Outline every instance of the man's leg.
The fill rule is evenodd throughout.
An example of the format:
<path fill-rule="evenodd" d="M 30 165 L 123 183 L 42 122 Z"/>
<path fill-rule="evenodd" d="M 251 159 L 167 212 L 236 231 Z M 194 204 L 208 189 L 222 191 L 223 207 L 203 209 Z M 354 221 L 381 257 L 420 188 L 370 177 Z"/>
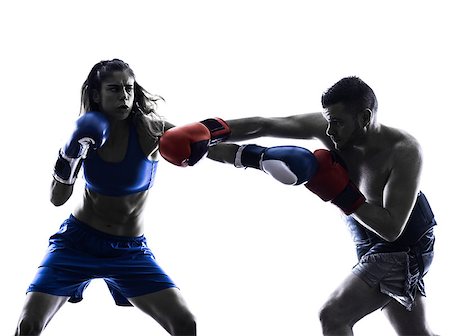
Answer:
<path fill-rule="evenodd" d="M 39 292 L 29 292 L 26 296 L 25 304 L 20 317 L 15 334 L 16 336 L 21 335 L 40 335 L 41 333 L 52 318 L 62 305 L 68 301 L 69 297 L 57 296 L 52 295 Z"/>
<path fill-rule="evenodd" d="M 367 315 L 385 305 L 391 300 L 389 296 L 381 293 L 377 287 L 371 287 L 354 274 L 350 274 L 338 288 L 333 292 L 328 300 L 321 309 L 319 315 L 324 335 L 353 335 L 352 329 L 354 324 L 362 318 Z"/>
<path fill-rule="evenodd" d="M 152 317 L 165 329 L 172 335 L 196 335 L 196 325 L 195 318 L 188 308 L 183 298 L 180 293 L 179 289 L 175 288 L 170 288 L 137 297 L 127 298 L 133 305 Z"/>
<path fill-rule="evenodd" d="M 407 309 L 393 299 L 383 310 L 392 325 L 398 334 L 399 335 L 419 335 L 423 336 L 434 335 L 430 329 L 426 322 L 425 297 L 419 294 L 418 294 L 415 300 L 415 306 L 411 311 L 405 310 Z"/>

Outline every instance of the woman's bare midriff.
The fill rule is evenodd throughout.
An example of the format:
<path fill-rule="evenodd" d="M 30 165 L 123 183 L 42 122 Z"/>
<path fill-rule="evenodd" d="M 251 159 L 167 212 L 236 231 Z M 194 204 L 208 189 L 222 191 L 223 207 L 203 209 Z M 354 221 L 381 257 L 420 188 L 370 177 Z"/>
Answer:
<path fill-rule="evenodd" d="M 76 218 L 81 221 L 97 230 L 113 235 L 135 237 L 143 234 L 143 211 L 148 192 L 146 191 L 128 195 L 116 197 L 102 195 L 85 188 L 82 202 L 73 213 Z"/>

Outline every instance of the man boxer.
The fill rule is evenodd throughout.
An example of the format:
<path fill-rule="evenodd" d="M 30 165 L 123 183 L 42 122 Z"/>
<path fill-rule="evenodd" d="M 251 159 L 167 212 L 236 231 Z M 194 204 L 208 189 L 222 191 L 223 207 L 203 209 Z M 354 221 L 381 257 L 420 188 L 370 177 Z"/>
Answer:
<path fill-rule="evenodd" d="M 351 335 L 353 326 L 359 320 L 379 308 L 383 309 L 397 333 L 404 335 L 433 335 L 425 319 L 425 291 L 423 277 L 427 272 L 432 261 L 434 240 L 433 227 L 436 223 L 430 207 L 419 186 L 422 167 L 422 155 L 420 145 L 414 137 L 404 131 L 383 125 L 377 121 L 377 99 L 372 89 L 358 77 L 346 77 L 337 82 L 322 95 L 323 113 L 314 113 L 277 118 L 252 117 L 227 121 L 231 131 L 230 141 L 242 141 L 263 136 L 298 139 L 319 139 L 326 148 L 311 153 L 305 149 L 292 146 L 266 148 L 254 145 L 221 144 L 209 148 L 208 157 L 214 160 L 233 164 L 237 167 L 249 167 L 263 170 L 281 182 L 287 184 L 300 185 L 306 182 L 305 186 L 324 200 L 336 205 L 347 215 L 346 220 L 354 237 L 359 262 L 345 280 L 333 293 L 320 311 L 320 317 L 323 333 L 327 335 Z"/>

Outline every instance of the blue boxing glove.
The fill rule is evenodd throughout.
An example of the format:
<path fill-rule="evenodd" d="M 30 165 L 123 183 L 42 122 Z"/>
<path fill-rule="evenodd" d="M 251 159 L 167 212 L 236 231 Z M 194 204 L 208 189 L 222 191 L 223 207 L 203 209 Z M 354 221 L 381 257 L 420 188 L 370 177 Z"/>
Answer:
<path fill-rule="evenodd" d="M 107 140 L 109 133 L 109 123 L 105 115 L 99 112 L 87 112 L 76 120 L 75 128 L 68 142 L 60 149 L 58 158 L 54 168 L 53 178 L 57 181 L 69 185 L 73 185 L 75 181 L 82 162 L 86 157 L 90 148 L 97 149 L 101 147 Z"/>
<path fill-rule="evenodd" d="M 293 146 L 288 146 L 264 147 L 256 145 L 244 145 L 239 147 L 235 159 L 235 167 L 248 167 L 262 170 L 270 175 L 281 183 L 289 185 L 299 185 L 309 180 L 316 172 L 318 167 L 316 158 L 309 150 L 301 147 Z"/>

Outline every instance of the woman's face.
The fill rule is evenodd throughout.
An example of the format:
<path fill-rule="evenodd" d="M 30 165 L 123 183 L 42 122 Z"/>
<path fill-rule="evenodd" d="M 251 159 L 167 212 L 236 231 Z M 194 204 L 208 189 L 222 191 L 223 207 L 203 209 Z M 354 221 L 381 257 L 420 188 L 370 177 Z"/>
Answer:
<path fill-rule="evenodd" d="M 101 111 L 113 120 L 123 120 L 127 118 L 131 112 L 134 100 L 134 87 L 135 79 L 126 71 L 115 71 L 110 74 L 101 84 L 100 92 L 97 98 Z"/>

